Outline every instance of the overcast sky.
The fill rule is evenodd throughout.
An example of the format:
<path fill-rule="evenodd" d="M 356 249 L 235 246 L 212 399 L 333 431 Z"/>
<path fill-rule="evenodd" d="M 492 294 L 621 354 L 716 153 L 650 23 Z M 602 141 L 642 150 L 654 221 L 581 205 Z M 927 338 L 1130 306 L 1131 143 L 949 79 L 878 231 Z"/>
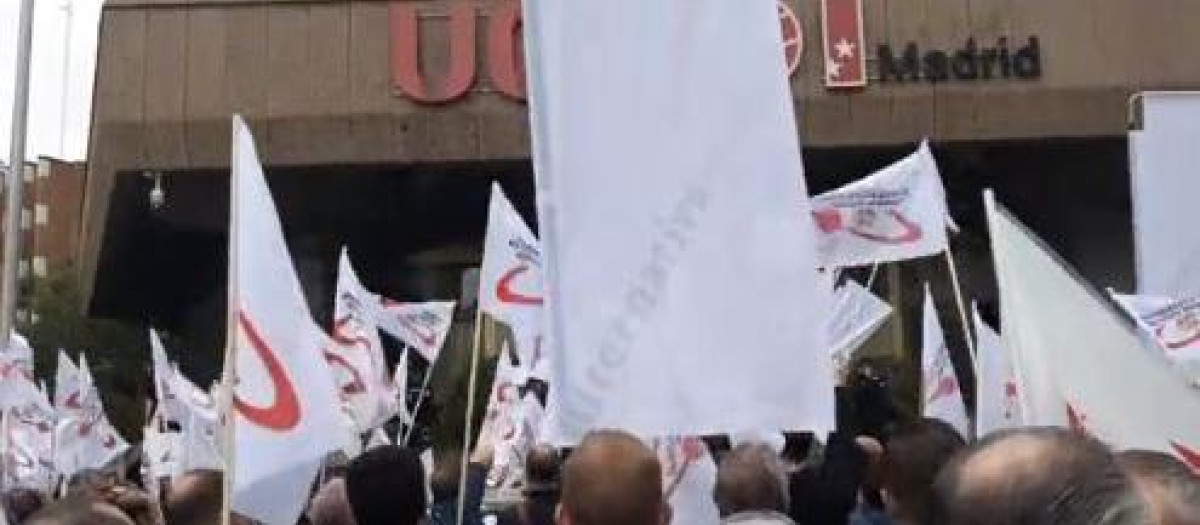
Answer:
<path fill-rule="evenodd" d="M 29 115 L 29 130 L 26 152 L 27 159 L 35 159 L 39 154 L 79 161 L 85 156 L 90 110 L 99 16 L 102 0 L 34 0 L 35 8 Z M 18 24 L 20 0 L 0 0 L 0 159 L 7 161 L 9 154 Z M 62 126 L 64 111 L 63 96 L 64 84 L 67 92 L 65 108 L 66 126 Z M 71 23 L 67 28 L 67 4 L 72 8 Z"/>

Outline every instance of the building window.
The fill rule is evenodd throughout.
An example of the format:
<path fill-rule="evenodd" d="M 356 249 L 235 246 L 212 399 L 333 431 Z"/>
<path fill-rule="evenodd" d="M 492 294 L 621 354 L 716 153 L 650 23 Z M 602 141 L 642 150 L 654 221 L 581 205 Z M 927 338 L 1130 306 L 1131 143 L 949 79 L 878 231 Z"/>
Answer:
<path fill-rule="evenodd" d="M 23 170 L 23 178 L 24 182 L 28 183 L 32 183 L 34 177 L 34 173 L 36 169 L 34 165 L 26 164 Z"/>
<path fill-rule="evenodd" d="M 31 227 L 31 214 L 29 208 L 22 208 L 21 213 L 21 230 L 29 230 Z"/>
<path fill-rule="evenodd" d="M 50 161 L 46 159 L 43 159 L 39 161 L 37 169 L 37 176 L 40 178 L 49 178 L 52 170 L 52 166 Z"/>
<path fill-rule="evenodd" d="M 45 277 L 47 273 L 46 258 L 43 256 L 34 256 L 32 265 L 33 269 L 33 272 L 36 277 Z"/>
<path fill-rule="evenodd" d="M 28 277 L 29 271 L 29 261 L 24 259 L 19 261 L 18 268 L 19 279 L 24 279 Z"/>
<path fill-rule="evenodd" d="M 36 224 L 40 226 L 44 226 L 48 224 L 49 216 L 49 212 L 48 205 L 38 203 L 35 208 L 35 220 Z"/>

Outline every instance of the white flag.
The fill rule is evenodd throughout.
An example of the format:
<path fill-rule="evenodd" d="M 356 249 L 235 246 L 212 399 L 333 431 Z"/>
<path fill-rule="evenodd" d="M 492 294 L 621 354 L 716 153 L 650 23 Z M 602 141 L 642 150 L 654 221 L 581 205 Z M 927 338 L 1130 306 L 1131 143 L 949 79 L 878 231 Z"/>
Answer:
<path fill-rule="evenodd" d="M 150 478 L 156 480 L 178 478 L 184 471 L 182 459 L 183 442 L 180 434 L 176 432 L 160 432 L 153 425 L 143 428 L 143 439 L 142 444 L 143 456 Z"/>
<path fill-rule="evenodd" d="M 416 303 L 401 303 L 384 298 L 377 319 L 379 328 L 413 348 L 431 365 L 435 363 L 452 325 L 455 306 L 455 301 L 436 301 Z"/>
<path fill-rule="evenodd" d="M 392 443 L 383 428 L 375 428 L 372 432 L 368 441 L 365 447 L 366 451 L 385 446 L 391 445 Z"/>
<path fill-rule="evenodd" d="M 393 413 L 400 417 L 402 423 L 409 425 L 413 424 L 412 415 L 408 413 L 407 401 L 408 385 L 407 381 L 408 377 L 408 352 L 406 349 L 401 355 L 396 364 L 392 375 L 391 398 L 394 405 Z"/>
<path fill-rule="evenodd" d="M 506 197 L 498 184 L 493 182 L 489 208 L 487 230 L 480 276 L 479 305 L 482 310 L 510 327 L 515 339 L 516 351 L 523 367 L 532 371 L 535 362 L 542 360 L 541 352 L 543 287 L 542 259 L 538 240 Z"/>
<path fill-rule="evenodd" d="M 977 403 L 977 436 L 981 437 L 998 430 L 1023 426 L 1019 400 L 1019 393 L 1011 359 L 1000 335 L 984 323 L 977 310 L 973 308 L 979 374 L 976 399 Z"/>
<path fill-rule="evenodd" d="M 519 485 L 523 472 L 523 458 L 528 449 L 522 445 L 532 446 L 532 437 L 526 437 L 524 424 L 523 389 L 528 376 L 523 370 L 512 362 L 512 354 L 506 346 L 498 359 L 484 419 L 483 426 L 490 429 L 493 440 L 494 451 L 492 466 L 488 476 L 488 485 L 495 487 L 513 488 Z"/>
<path fill-rule="evenodd" d="M 55 413 L 48 400 L 33 384 L 21 375 L 4 381 L 4 399 L 0 403 L 0 410 L 4 415 L 4 430 L 0 435 L 0 449 L 4 454 L 0 462 L 6 468 L 0 468 L 0 486 L 11 488 L 25 488 L 47 491 L 52 488 L 55 475 L 53 450 L 55 423 Z"/>
<path fill-rule="evenodd" d="M 998 208 L 987 194 L 988 218 L 1000 293 L 1003 336 L 1014 360 L 1026 424 L 1082 427 L 1118 449 L 1136 448 L 1174 453 L 1200 471 L 1200 392 L 1190 387 L 1137 331 L 1136 327 L 1104 300 L 1102 295 L 1073 274 L 1069 268 L 1005 211 Z"/>
<path fill-rule="evenodd" d="M 360 433 L 364 433 L 384 423 L 393 413 L 391 381 L 386 364 L 375 318 L 378 300 L 376 296 L 365 289 L 354 271 L 344 247 L 340 258 L 332 338 L 334 343 L 325 355 L 339 385 L 342 401 L 347 405 Z"/>
<path fill-rule="evenodd" d="M 34 381 L 34 355 L 31 347 L 25 337 L 14 331 L 11 335 L 10 341 L 7 347 L 0 350 L 0 380 L 14 374 L 18 373 L 30 381 Z"/>
<path fill-rule="evenodd" d="M 965 438 L 970 438 L 970 422 L 963 399 L 960 385 L 944 339 L 944 336 L 928 284 L 925 284 L 922 337 L 922 396 L 923 416 L 938 419 L 950 424 Z"/>
<path fill-rule="evenodd" d="M 1194 381 L 1200 381 L 1200 297 L 1181 300 L 1153 296 L 1114 294 L 1113 298 L 1121 305 L 1136 319 L 1143 330 L 1158 343 L 1166 356 Z"/>
<path fill-rule="evenodd" d="M 701 435 L 750 428 L 829 430 L 835 425 L 833 389 L 825 332 L 828 291 L 818 287 L 814 232 L 804 181 L 792 94 L 786 76 L 777 6 L 773 0 L 584 0 L 565 2 L 526 0 L 524 25 L 530 80 L 530 106 L 540 234 L 543 245 L 550 367 L 549 435 L 557 444 L 574 443 L 592 428 L 621 428 L 642 435 Z"/>
<path fill-rule="evenodd" d="M 898 261 L 928 256 L 945 251 L 947 247 L 947 227 L 953 227 L 947 208 L 944 190 L 936 163 L 926 141 L 922 143 L 915 153 L 865 178 L 813 198 L 814 217 L 817 225 L 820 265 L 827 268 L 857 266 Z"/>
<path fill-rule="evenodd" d="M 159 414 L 165 419 L 179 424 L 181 434 L 177 440 L 178 448 L 172 468 L 177 468 L 182 472 L 200 469 L 213 470 L 222 470 L 224 466 L 217 439 L 219 424 L 219 416 L 216 404 L 209 392 L 199 388 L 184 375 L 175 364 L 168 360 L 164 346 L 156 331 L 152 329 L 150 333 Z"/>
<path fill-rule="evenodd" d="M 849 280 L 834 292 L 833 305 L 829 319 L 829 348 L 835 362 L 840 366 L 847 366 L 854 351 L 866 341 L 887 319 L 893 309 L 885 302 L 853 280 Z"/>
<path fill-rule="evenodd" d="M 229 354 L 236 364 L 237 382 L 227 377 L 222 383 L 236 386 L 231 402 L 234 408 L 234 451 L 233 510 L 269 525 L 294 524 L 304 507 L 319 464 L 327 452 L 339 448 L 339 404 L 337 389 L 323 355 L 330 341 L 312 318 L 284 240 L 279 220 L 248 129 L 238 115 L 233 118 L 229 285 L 230 305 L 227 327 L 235 336 Z"/>
<path fill-rule="evenodd" d="M 68 359 L 59 359 L 60 392 L 64 392 L 63 404 L 57 408 L 57 418 L 55 446 L 56 468 L 65 476 L 70 476 L 81 470 L 102 467 L 128 449 L 128 444 L 108 421 L 99 392 L 95 384 L 85 356 L 81 354 L 79 367 L 76 371 Z"/>
<path fill-rule="evenodd" d="M 680 438 L 657 438 L 651 441 L 651 446 L 657 453 L 662 469 L 663 480 L 662 485 L 668 496 L 672 514 L 672 525 L 701 525 L 722 523 L 713 495 L 716 486 L 717 466 L 704 441 L 696 437 Z"/>

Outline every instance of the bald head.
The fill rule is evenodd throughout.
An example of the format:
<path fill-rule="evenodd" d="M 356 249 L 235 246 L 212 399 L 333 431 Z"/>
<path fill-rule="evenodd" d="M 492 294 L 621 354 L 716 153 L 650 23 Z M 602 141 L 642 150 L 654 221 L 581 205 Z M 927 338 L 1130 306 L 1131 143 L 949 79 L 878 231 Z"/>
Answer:
<path fill-rule="evenodd" d="M 223 492 L 223 474 L 217 471 L 203 470 L 196 470 L 185 473 L 173 481 L 163 503 L 163 510 L 168 523 L 175 525 L 202 525 L 220 522 Z"/>
<path fill-rule="evenodd" d="M 1118 467 L 1113 456 L 1104 444 L 1084 435 L 1053 428 L 1032 428 L 994 434 L 974 445 L 953 461 L 938 475 L 935 488 L 935 509 L 933 522 L 948 525 L 1003 525 L 1016 524 L 1039 525 L 1120 525 L 1145 523 L 1144 507 L 1131 482 Z"/>
<path fill-rule="evenodd" d="M 40 510 L 24 523 L 28 525 L 134 525 L 134 522 L 121 511 L 112 505 L 80 495 L 76 495 L 63 499 Z"/>
<path fill-rule="evenodd" d="M 560 525 L 665 525 L 670 522 L 670 509 L 663 497 L 661 468 L 655 453 L 635 436 L 619 431 L 597 431 L 588 434 L 566 462 L 563 479 Z"/>
<path fill-rule="evenodd" d="M 1200 478 L 1188 467 L 1173 456 L 1159 452 L 1134 450 L 1122 452 L 1117 455 L 1117 462 L 1131 478 L 1147 504 L 1155 525 L 1178 525 L 1193 524 L 1200 520 Z"/>

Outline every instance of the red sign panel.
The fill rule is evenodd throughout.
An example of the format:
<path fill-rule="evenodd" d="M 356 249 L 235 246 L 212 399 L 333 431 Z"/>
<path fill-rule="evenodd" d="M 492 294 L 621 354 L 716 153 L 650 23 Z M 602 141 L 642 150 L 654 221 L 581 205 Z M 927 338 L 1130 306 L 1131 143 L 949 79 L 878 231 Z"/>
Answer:
<path fill-rule="evenodd" d="M 822 0 L 822 16 L 825 65 L 825 81 L 827 88 L 859 88 L 867 84 L 862 6 L 862 0 Z"/>

